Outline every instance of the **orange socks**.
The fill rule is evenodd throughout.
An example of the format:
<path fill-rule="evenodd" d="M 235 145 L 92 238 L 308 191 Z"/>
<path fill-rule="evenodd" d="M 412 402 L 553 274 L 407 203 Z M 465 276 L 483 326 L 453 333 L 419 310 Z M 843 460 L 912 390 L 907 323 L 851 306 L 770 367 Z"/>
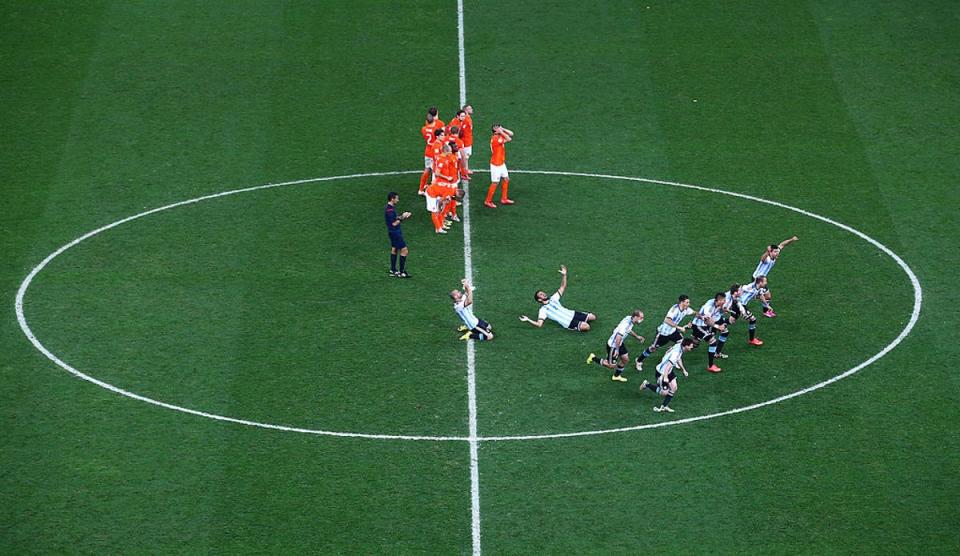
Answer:
<path fill-rule="evenodd" d="M 443 218 L 442 213 L 438 211 L 439 212 L 431 212 L 431 217 L 436 231 L 442 229 L 443 223 Z"/>
<path fill-rule="evenodd" d="M 503 179 L 502 182 L 501 198 L 501 202 L 508 199 L 508 197 L 509 179 Z"/>
<path fill-rule="evenodd" d="M 486 202 L 490 204 L 493 200 L 494 195 L 498 184 L 496 183 L 491 183 L 489 187 L 488 192 L 486 198 Z"/>
<path fill-rule="evenodd" d="M 429 170 L 425 170 L 422 174 L 420 179 L 419 192 L 423 192 L 428 183 L 430 172 Z"/>

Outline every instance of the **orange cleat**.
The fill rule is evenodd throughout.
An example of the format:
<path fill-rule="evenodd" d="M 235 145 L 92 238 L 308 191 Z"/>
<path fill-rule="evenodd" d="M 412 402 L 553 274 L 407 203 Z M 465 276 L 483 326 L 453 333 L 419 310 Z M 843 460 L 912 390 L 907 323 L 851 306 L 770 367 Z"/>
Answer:
<path fill-rule="evenodd" d="M 490 201 L 488 201 L 484 203 L 484 207 L 485 206 L 489 208 L 497 208 L 497 205 Z"/>
<path fill-rule="evenodd" d="M 715 364 L 710 366 L 707 369 L 708 372 L 714 373 L 718 373 L 722 372 L 722 369 Z"/>
<path fill-rule="evenodd" d="M 763 341 L 757 338 L 754 338 L 750 340 L 749 339 L 748 344 L 756 346 L 761 346 L 765 343 Z"/>
<path fill-rule="evenodd" d="M 516 203 L 513 200 L 509 199 L 501 199 L 501 204 L 504 205 L 512 205 Z"/>

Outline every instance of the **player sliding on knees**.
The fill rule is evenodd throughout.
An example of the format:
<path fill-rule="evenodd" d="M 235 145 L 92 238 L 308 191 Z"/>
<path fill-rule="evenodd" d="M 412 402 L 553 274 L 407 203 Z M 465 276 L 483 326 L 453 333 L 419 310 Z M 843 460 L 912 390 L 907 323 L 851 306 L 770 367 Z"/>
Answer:
<path fill-rule="evenodd" d="M 527 322 L 536 327 L 541 328 L 546 318 L 552 320 L 567 329 L 585 332 L 591 329 L 589 322 L 596 320 L 596 316 L 592 313 L 571 310 L 566 308 L 561 304 L 560 299 L 564 293 L 567 285 L 567 267 L 561 264 L 559 272 L 562 276 L 560 285 L 557 291 L 549 297 L 541 290 L 536 291 L 534 298 L 541 306 L 538 313 L 538 319 L 534 321 L 524 314 L 519 317 L 520 321 Z"/>
<path fill-rule="evenodd" d="M 627 378 L 622 375 L 624 368 L 629 361 L 629 353 L 624 341 L 628 333 L 642 343 L 646 340 L 632 331 L 634 325 L 643 322 L 644 316 L 643 312 L 636 309 L 633 313 L 624 317 L 614 330 L 607 342 L 607 355 L 605 359 L 597 357 L 594 353 L 590 353 L 586 360 L 588 365 L 594 363 L 606 368 L 615 370 L 611 381 L 628 382 Z"/>
<path fill-rule="evenodd" d="M 661 361 L 655 368 L 655 380 L 653 384 L 645 380 L 641 383 L 640 390 L 648 389 L 662 396 L 663 400 L 660 405 L 653 408 L 654 412 L 665 412 L 674 413 L 673 409 L 668 406 L 670 402 L 676 394 L 678 387 L 674 369 L 679 368 L 687 378 L 689 375 L 681 359 L 683 354 L 695 348 L 697 342 L 692 338 L 686 338 L 669 349 L 664 355 Z"/>
<path fill-rule="evenodd" d="M 459 340 L 466 340 L 471 339 L 481 341 L 493 340 L 494 336 L 491 325 L 485 321 L 476 317 L 473 312 L 472 306 L 473 302 L 473 288 L 467 280 L 463 279 L 461 283 L 463 287 L 463 293 L 459 290 L 452 290 L 449 294 L 454 303 L 454 310 L 464 323 L 458 330 L 463 333 Z"/>

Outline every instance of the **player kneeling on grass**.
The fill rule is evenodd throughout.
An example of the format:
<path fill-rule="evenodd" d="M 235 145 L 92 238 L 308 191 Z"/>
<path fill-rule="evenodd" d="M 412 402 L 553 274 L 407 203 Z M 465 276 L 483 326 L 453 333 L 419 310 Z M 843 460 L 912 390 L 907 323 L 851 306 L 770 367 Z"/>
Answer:
<path fill-rule="evenodd" d="M 449 295 L 454 302 L 454 310 L 464 323 L 458 330 L 464 334 L 459 339 L 464 340 L 472 339 L 480 341 L 491 340 L 494 338 L 491 325 L 485 321 L 476 317 L 473 313 L 472 307 L 473 301 L 473 288 L 465 278 L 461 282 L 464 289 L 462 293 L 460 290 L 452 290 Z"/>
<path fill-rule="evenodd" d="M 640 390 L 648 389 L 664 397 L 661 404 L 653 408 L 655 412 L 675 412 L 668 404 L 676 394 L 678 387 L 674 369 L 679 368 L 687 378 L 689 375 L 682 361 L 682 353 L 690 351 L 696 346 L 697 342 L 691 338 L 686 338 L 669 349 L 664 355 L 661 361 L 655 368 L 655 383 L 650 383 L 645 380 L 641 383 Z"/>
<path fill-rule="evenodd" d="M 642 343 L 646 340 L 632 331 L 634 325 L 643 322 L 644 316 L 643 312 L 636 309 L 633 313 L 624 317 L 614 330 L 607 342 L 607 358 L 597 358 L 594 353 L 590 353 L 586 360 L 587 364 L 595 363 L 603 367 L 615 370 L 611 380 L 621 382 L 627 382 L 627 378 L 622 375 L 625 366 L 629 361 L 629 353 L 624 341 L 628 333 Z"/>
<path fill-rule="evenodd" d="M 523 322 L 527 322 L 536 327 L 541 328 L 546 318 L 553 320 L 565 328 L 578 331 L 585 332 L 590 330 L 589 322 L 595 321 L 596 317 L 593 313 L 587 313 L 568 309 L 562 306 L 560 299 L 564 293 L 567 285 L 567 268 L 562 264 L 559 270 L 562 276 L 561 283 L 558 289 L 553 295 L 548 297 L 542 290 L 535 291 L 535 300 L 542 305 L 538 313 L 538 320 L 534 321 L 525 315 L 518 317 Z"/>

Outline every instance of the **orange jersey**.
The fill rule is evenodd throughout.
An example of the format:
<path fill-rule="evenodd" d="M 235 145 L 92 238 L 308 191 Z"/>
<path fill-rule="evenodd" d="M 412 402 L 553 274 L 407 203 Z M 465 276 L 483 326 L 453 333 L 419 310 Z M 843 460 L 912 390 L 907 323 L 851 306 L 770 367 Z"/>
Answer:
<path fill-rule="evenodd" d="M 443 153 L 435 159 L 435 174 L 437 179 L 445 182 L 452 183 L 456 181 L 459 174 L 459 166 L 457 156 L 452 153 Z"/>
<path fill-rule="evenodd" d="M 441 119 L 437 118 L 432 122 L 425 122 L 424 126 L 421 129 L 421 134 L 426 144 L 424 156 L 430 156 L 430 145 L 434 142 L 435 138 L 434 130 L 445 127 Z"/>
<path fill-rule="evenodd" d="M 432 143 L 428 145 L 425 156 L 432 158 L 435 162 L 442 153 L 443 145 L 447 142 L 444 134 L 442 142 L 435 139 Z"/>
<path fill-rule="evenodd" d="M 439 198 L 447 198 L 456 195 L 456 189 L 453 187 L 435 183 L 426 188 L 426 192 L 430 197 Z"/>
<path fill-rule="evenodd" d="M 505 146 L 506 140 L 500 133 L 494 133 L 490 140 L 491 154 L 491 165 L 499 166 L 505 164 Z"/>
<path fill-rule="evenodd" d="M 461 137 L 465 146 L 472 147 L 473 143 L 473 126 L 472 119 L 469 115 L 465 115 L 464 119 L 459 122 L 461 130 Z"/>

